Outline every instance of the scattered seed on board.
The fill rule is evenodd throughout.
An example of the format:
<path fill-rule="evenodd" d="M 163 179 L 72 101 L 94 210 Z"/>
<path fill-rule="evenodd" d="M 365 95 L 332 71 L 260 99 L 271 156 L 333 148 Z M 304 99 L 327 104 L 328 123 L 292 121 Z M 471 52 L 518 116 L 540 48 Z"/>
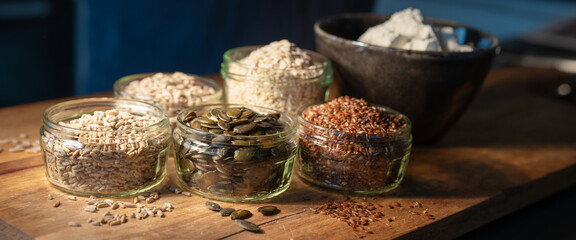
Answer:
<path fill-rule="evenodd" d="M 236 210 L 233 208 L 222 208 L 219 213 L 222 215 L 220 216 L 229 216 Z"/>
<path fill-rule="evenodd" d="M 221 209 L 220 205 L 216 203 L 208 201 L 205 204 L 210 210 L 219 212 Z"/>
<path fill-rule="evenodd" d="M 84 210 L 87 212 L 95 213 L 97 211 L 97 207 L 93 205 L 88 205 L 90 206 L 86 206 Z"/>
<path fill-rule="evenodd" d="M 49 200 L 53 200 L 55 198 L 50 194 L 48 194 L 48 198 Z"/>
<path fill-rule="evenodd" d="M 252 215 L 252 213 L 248 210 L 242 209 L 238 209 L 240 210 L 236 210 L 230 214 L 231 219 L 233 220 L 242 219 L 246 219 L 251 217 Z"/>
<path fill-rule="evenodd" d="M 279 212 L 277 207 L 273 206 L 263 206 L 258 208 L 258 212 L 259 212 L 266 216 L 274 215 L 278 213 Z"/>
<path fill-rule="evenodd" d="M 74 196 L 68 196 L 67 198 L 70 200 L 75 201 L 78 199 Z"/>
<path fill-rule="evenodd" d="M 55 208 L 59 207 L 61 205 L 60 201 L 58 201 L 54 203 L 53 206 Z"/>
<path fill-rule="evenodd" d="M 81 227 L 81 224 L 76 222 L 68 222 L 68 225 L 71 227 Z"/>
<path fill-rule="evenodd" d="M 240 220 L 236 220 L 237 225 L 241 227 L 246 230 L 254 232 L 262 232 L 262 229 L 257 225 L 251 222 L 245 220 L 239 219 Z"/>
<path fill-rule="evenodd" d="M 136 208 L 137 206 L 136 204 L 130 203 L 124 203 L 123 206 L 123 208 Z"/>

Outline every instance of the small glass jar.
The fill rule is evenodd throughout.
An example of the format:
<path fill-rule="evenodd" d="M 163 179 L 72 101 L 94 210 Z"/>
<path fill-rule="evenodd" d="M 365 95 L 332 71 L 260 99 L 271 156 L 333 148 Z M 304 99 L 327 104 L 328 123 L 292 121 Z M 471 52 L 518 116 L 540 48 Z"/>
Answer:
<path fill-rule="evenodd" d="M 181 112 L 177 117 L 178 123 L 173 135 L 174 139 L 175 158 L 179 182 L 186 189 L 197 194 L 208 198 L 233 202 L 244 202 L 259 201 L 276 196 L 287 190 L 291 181 L 295 159 L 297 154 L 296 123 L 289 115 L 267 108 L 252 106 L 228 104 L 216 104 L 192 107 Z M 278 120 L 284 127 L 279 132 L 264 134 L 250 134 L 250 136 L 232 135 L 225 133 L 212 133 L 188 126 L 184 121 L 185 117 L 191 112 L 195 112 L 199 116 L 214 109 L 221 109 L 244 108 L 248 108 L 260 114 L 273 115 L 279 116 Z"/>
<path fill-rule="evenodd" d="M 223 89 L 218 83 L 211 79 L 191 74 L 179 72 L 173 73 L 145 73 L 129 75 L 121 78 L 114 83 L 114 95 L 118 98 L 138 100 L 158 105 L 167 111 L 172 127 L 174 127 L 176 122 L 176 115 L 182 110 L 189 107 L 205 104 L 214 104 L 223 102 Z M 153 85 L 150 80 L 147 85 L 143 86 L 142 81 L 144 79 L 154 80 Z M 130 84 L 139 84 L 137 88 Z"/>
<path fill-rule="evenodd" d="M 61 190 L 73 194 L 83 196 L 122 196 L 135 194 L 150 190 L 162 182 L 166 174 L 166 166 L 171 140 L 171 130 L 166 112 L 157 106 L 152 104 L 131 100 L 122 100 L 110 98 L 89 98 L 68 101 L 51 106 L 43 112 L 40 139 L 47 179 L 52 185 Z M 95 130 L 100 127 L 110 126 L 117 119 L 128 119 L 126 112 L 135 117 L 131 120 L 138 119 L 147 119 L 152 124 L 139 127 L 126 127 L 112 131 L 105 131 Z M 89 125 L 93 130 L 87 130 L 88 126 L 83 127 L 73 122 L 81 120 L 83 116 L 101 116 L 99 122 Z M 129 124 L 139 124 L 135 121 Z"/>
<path fill-rule="evenodd" d="M 325 101 L 328 96 L 328 88 L 333 78 L 333 74 L 330 60 L 318 53 L 306 49 L 306 53 L 311 57 L 313 62 L 316 63 L 314 67 L 303 69 L 284 69 L 262 68 L 255 67 L 243 64 L 239 61 L 245 58 L 253 51 L 261 46 L 246 46 L 232 49 L 225 52 L 223 56 L 223 62 L 221 65 L 221 72 L 226 90 L 226 102 L 230 103 L 261 106 L 285 112 L 295 117 L 298 110 L 301 106 L 321 101 Z"/>
<path fill-rule="evenodd" d="M 298 125 L 299 146 L 298 175 L 307 182 L 323 188 L 340 191 L 345 193 L 366 194 L 381 194 L 392 190 L 399 186 L 404 176 L 408 163 L 412 145 L 411 124 L 407 117 L 391 109 L 379 106 L 377 107 L 386 112 L 400 115 L 406 123 L 406 127 L 396 132 L 383 135 L 371 135 L 363 133 L 352 133 L 336 131 L 313 124 L 305 119 L 302 114 L 311 105 L 303 108 L 299 111 Z"/>

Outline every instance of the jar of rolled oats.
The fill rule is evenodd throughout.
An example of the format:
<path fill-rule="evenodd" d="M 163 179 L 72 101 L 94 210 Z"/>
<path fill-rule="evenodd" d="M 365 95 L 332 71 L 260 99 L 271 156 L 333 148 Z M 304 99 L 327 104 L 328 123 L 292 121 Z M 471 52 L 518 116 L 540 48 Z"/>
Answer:
<path fill-rule="evenodd" d="M 153 104 L 132 100 L 125 100 L 109 98 L 90 98 L 67 101 L 50 107 L 43 113 L 40 139 L 47 179 L 54 186 L 59 189 L 72 194 L 84 196 L 118 196 L 131 195 L 150 190 L 162 182 L 166 174 L 166 163 L 169 153 L 171 138 L 171 131 L 168 118 L 165 110 Z"/>
<path fill-rule="evenodd" d="M 173 128 L 176 122 L 176 115 L 183 109 L 194 106 L 204 104 L 223 103 L 223 91 L 221 86 L 213 80 L 205 77 L 180 72 L 168 73 L 159 72 L 161 73 L 145 73 L 129 75 L 121 78 L 114 83 L 114 95 L 118 98 L 138 100 L 155 104 L 165 109 L 170 119 Z"/>
<path fill-rule="evenodd" d="M 224 53 L 221 72 L 226 90 L 226 103 L 231 103 L 262 106 L 278 110 L 296 116 L 299 107 L 312 103 L 326 100 L 328 95 L 328 87 L 332 81 L 333 75 L 330 60 L 318 53 L 312 51 L 300 49 L 294 44 L 286 40 L 281 40 L 262 46 L 248 46 L 231 49 Z"/>
<path fill-rule="evenodd" d="M 259 201 L 277 196 L 288 189 L 291 179 L 297 151 L 296 128 L 296 121 L 289 115 L 272 109 L 245 105 L 222 104 L 196 106 L 185 110 L 178 115 L 178 124 L 174 132 L 175 161 L 176 161 L 179 182 L 185 189 L 205 197 L 224 201 L 239 202 L 248 202 Z"/>
<path fill-rule="evenodd" d="M 298 175 L 307 182 L 323 188 L 340 191 L 345 193 L 364 194 L 381 194 L 397 188 L 403 179 L 408 163 L 412 145 L 411 124 L 410 120 L 402 114 L 387 107 L 372 105 L 361 99 L 346 97 L 337 98 L 327 103 L 315 104 L 303 107 L 299 112 L 298 121 L 299 150 L 298 167 Z"/>

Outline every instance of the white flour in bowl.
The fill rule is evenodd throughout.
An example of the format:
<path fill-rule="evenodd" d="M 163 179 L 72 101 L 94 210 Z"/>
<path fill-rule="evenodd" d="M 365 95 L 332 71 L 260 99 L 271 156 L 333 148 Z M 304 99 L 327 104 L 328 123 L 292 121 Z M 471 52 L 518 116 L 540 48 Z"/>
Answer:
<path fill-rule="evenodd" d="M 423 17 L 419 9 L 408 8 L 392 15 L 388 21 L 370 28 L 363 34 L 359 37 L 358 41 L 379 46 L 409 50 L 424 51 L 442 51 L 441 43 L 435 33 L 432 25 L 423 23 Z M 473 51 L 472 47 L 467 45 L 459 44 L 456 36 L 452 27 L 440 27 L 439 32 L 443 43 L 447 51 L 462 52 Z"/>

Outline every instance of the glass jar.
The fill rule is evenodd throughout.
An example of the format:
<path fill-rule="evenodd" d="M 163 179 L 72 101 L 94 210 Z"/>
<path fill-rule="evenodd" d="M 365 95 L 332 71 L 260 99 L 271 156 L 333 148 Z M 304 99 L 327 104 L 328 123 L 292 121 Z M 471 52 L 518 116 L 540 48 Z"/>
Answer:
<path fill-rule="evenodd" d="M 51 106 L 43 112 L 40 139 L 47 179 L 52 185 L 61 190 L 72 194 L 84 196 L 122 196 L 135 194 L 150 190 L 162 182 L 166 174 L 166 165 L 171 139 L 171 130 L 166 112 L 157 106 L 152 104 L 131 100 L 122 100 L 110 98 L 89 98 L 68 101 Z M 99 116 L 97 120 L 82 128 L 78 122 L 88 116 Z M 146 119 L 151 125 L 138 127 L 127 127 L 128 123 L 119 123 L 124 121 L 132 121 L 130 124 L 139 124 L 139 119 Z M 96 129 L 111 126 L 116 121 L 116 126 L 125 125 L 122 129 L 100 131 Z M 126 113 L 135 118 L 129 120 Z"/>
<path fill-rule="evenodd" d="M 298 172 L 299 176 L 308 183 L 328 189 L 347 193 L 364 194 L 380 194 L 395 189 L 401 182 L 404 176 L 409 159 L 412 144 L 411 123 L 407 117 L 391 109 L 378 106 L 383 111 L 400 115 L 406 123 L 406 127 L 396 132 L 383 135 L 371 135 L 363 133 L 352 133 L 336 131 L 313 124 L 305 119 L 302 114 L 311 105 L 303 108 L 299 111 L 298 126 L 299 145 Z"/>
<path fill-rule="evenodd" d="M 313 67 L 305 69 L 284 69 L 262 68 L 255 67 L 243 64 L 238 61 L 246 57 L 253 51 L 259 48 L 259 46 L 246 46 L 232 49 L 225 52 L 223 56 L 223 62 L 221 65 L 221 72 L 226 90 L 226 102 L 240 104 L 261 106 L 278 110 L 296 116 L 298 110 L 301 106 L 321 101 L 326 101 L 328 94 L 328 88 L 333 78 L 331 63 L 329 59 L 315 52 L 307 50 L 305 51 L 316 65 Z"/>
<path fill-rule="evenodd" d="M 198 106 L 186 109 L 177 116 L 178 123 L 173 135 L 174 139 L 175 158 L 179 182 L 185 189 L 205 197 L 224 201 L 239 202 L 245 202 L 258 201 L 274 197 L 288 189 L 291 179 L 297 151 L 296 128 L 296 122 L 288 115 L 275 110 L 261 107 L 229 104 L 215 104 Z M 249 136 L 233 135 L 226 133 L 212 133 L 189 126 L 183 121 L 190 112 L 195 112 L 198 117 L 216 109 L 236 109 L 246 107 L 257 113 L 271 116 L 275 114 L 278 118 L 278 122 L 284 126 L 277 132 L 259 135 L 254 133 Z"/>
<path fill-rule="evenodd" d="M 158 105 L 166 110 L 170 118 L 171 126 L 175 128 L 176 119 L 176 115 L 182 110 L 189 107 L 204 104 L 214 104 L 223 102 L 223 92 L 222 88 L 218 83 L 211 79 L 191 74 L 179 72 L 173 73 L 145 73 L 129 75 L 121 78 L 114 83 L 114 95 L 118 98 L 131 99 L 138 100 Z M 145 84 L 142 82 L 145 78 L 149 80 Z"/>

